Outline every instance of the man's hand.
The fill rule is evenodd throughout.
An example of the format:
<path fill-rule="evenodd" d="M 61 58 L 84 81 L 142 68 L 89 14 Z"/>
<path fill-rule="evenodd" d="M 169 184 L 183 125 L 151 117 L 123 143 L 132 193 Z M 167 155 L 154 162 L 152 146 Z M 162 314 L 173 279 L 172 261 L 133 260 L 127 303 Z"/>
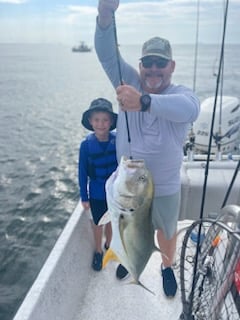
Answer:
<path fill-rule="evenodd" d="M 98 7 L 98 23 L 101 28 L 105 28 L 109 26 L 111 24 L 112 20 L 113 13 L 116 11 L 119 5 L 119 0 L 99 0 Z"/>
<path fill-rule="evenodd" d="M 119 102 L 120 106 L 123 111 L 139 111 L 141 110 L 141 106 L 140 101 L 141 93 L 134 88 L 133 86 L 127 85 L 123 84 L 125 85 L 118 86 L 116 90 L 117 95 L 117 99 Z"/>

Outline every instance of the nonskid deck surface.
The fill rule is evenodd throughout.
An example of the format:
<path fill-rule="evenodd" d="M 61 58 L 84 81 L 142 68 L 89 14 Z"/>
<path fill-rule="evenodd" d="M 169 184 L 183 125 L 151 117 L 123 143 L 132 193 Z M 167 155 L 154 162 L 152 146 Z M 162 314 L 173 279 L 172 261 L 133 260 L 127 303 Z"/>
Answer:
<path fill-rule="evenodd" d="M 166 298 L 163 292 L 162 285 L 162 278 L 160 270 L 161 262 L 161 256 L 157 251 L 152 255 L 145 269 L 140 278 L 141 283 L 155 293 L 152 294 L 140 286 L 131 283 L 132 278 L 130 276 L 122 281 L 118 280 L 115 275 L 118 263 L 114 261 L 110 261 L 102 271 L 98 272 L 91 270 L 91 275 L 86 292 L 85 298 L 79 303 L 78 312 L 73 320 L 81 320 L 83 319 L 96 320 L 102 319 L 107 320 L 138 320 L 142 319 L 161 320 L 178 320 L 182 310 L 180 291 L 179 274 L 179 266 L 180 248 L 184 232 L 178 236 L 178 246 L 176 258 L 176 267 L 174 269 L 178 284 L 178 290 L 175 298 L 171 299 Z M 181 224 L 180 228 L 189 225 L 189 221 L 185 224 Z"/>
<path fill-rule="evenodd" d="M 79 305 L 79 310 L 74 320 L 86 319 L 93 320 L 97 320 L 101 319 L 108 320 L 136 320 L 142 319 L 161 320 L 163 319 L 174 320 L 178 319 L 182 309 L 180 299 L 180 289 L 179 287 L 175 299 L 168 299 L 164 296 L 162 286 L 162 278 L 160 272 L 161 259 L 159 253 L 154 253 L 149 262 L 140 279 L 143 284 L 149 289 L 155 293 L 153 294 L 139 286 L 134 284 L 130 284 L 132 279 L 130 276 L 124 280 L 119 281 L 115 275 L 116 268 L 118 264 L 115 262 L 111 262 L 100 272 L 96 272 L 92 271 L 92 275 L 88 285 L 85 298 Z M 176 270 L 176 276 L 178 276 L 178 271 Z"/>

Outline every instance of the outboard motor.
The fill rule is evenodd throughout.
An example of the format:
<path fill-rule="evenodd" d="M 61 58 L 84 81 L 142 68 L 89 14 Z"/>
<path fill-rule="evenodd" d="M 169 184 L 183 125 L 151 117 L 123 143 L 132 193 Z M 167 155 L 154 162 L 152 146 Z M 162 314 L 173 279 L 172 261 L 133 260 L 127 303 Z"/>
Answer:
<path fill-rule="evenodd" d="M 240 103 L 238 97 L 224 96 L 218 96 L 217 102 L 212 142 L 211 153 L 215 154 L 221 149 L 222 154 L 227 154 L 235 151 L 239 149 L 240 139 Z M 197 120 L 194 124 L 195 140 L 195 147 L 196 153 L 207 153 L 208 149 L 209 141 L 209 135 L 211 127 L 212 115 L 214 105 L 214 101 L 215 97 L 210 97 L 201 102 L 201 109 L 200 114 Z M 220 102 L 221 104 L 221 123 L 219 123 L 220 109 Z"/>

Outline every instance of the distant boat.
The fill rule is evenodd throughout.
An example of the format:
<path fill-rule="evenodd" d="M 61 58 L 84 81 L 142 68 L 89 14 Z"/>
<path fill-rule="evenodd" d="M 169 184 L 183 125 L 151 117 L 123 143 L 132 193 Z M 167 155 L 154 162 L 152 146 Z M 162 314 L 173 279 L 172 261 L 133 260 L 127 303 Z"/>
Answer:
<path fill-rule="evenodd" d="M 72 48 L 72 52 L 90 52 L 91 50 L 91 48 L 90 47 L 86 45 L 84 41 L 81 41 L 79 46 L 76 46 Z"/>

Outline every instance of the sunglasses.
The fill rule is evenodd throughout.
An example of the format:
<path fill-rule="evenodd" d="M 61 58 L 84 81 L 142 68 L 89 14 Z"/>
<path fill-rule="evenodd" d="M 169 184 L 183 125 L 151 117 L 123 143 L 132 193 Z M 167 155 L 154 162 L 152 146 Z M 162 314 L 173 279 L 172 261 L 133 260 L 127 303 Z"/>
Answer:
<path fill-rule="evenodd" d="M 159 68 L 165 68 L 167 65 L 169 61 L 170 60 L 163 58 L 159 57 L 157 58 L 149 57 L 145 57 L 141 59 L 142 65 L 145 68 L 151 68 L 154 63 L 156 67 Z"/>

